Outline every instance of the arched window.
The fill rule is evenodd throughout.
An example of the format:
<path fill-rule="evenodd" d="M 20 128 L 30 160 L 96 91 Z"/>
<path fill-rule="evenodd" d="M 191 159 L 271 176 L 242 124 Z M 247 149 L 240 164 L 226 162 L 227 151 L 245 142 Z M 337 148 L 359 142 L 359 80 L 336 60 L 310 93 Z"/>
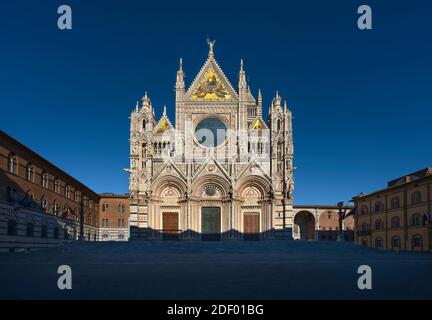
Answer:
<path fill-rule="evenodd" d="M 59 228 L 57 227 L 56 226 L 53 230 L 53 237 L 54 239 L 58 239 L 59 237 Z"/>
<path fill-rule="evenodd" d="M 146 128 L 146 126 L 147 122 L 145 118 L 142 120 L 142 127 L 144 131 Z"/>
<path fill-rule="evenodd" d="M 109 205 L 107 203 L 103 203 L 105 204 L 102 204 L 102 212 L 108 212 Z"/>
<path fill-rule="evenodd" d="M 33 194 L 31 190 L 28 190 L 26 193 L 24 198 L 22 202 L 23 205 L 29 207 L 34 207 L 34 199 Z"/>
<path fill-rule="evenodd" d="M 17 234 L 17 224 L 16 220 L 9 219 L 8 222 L 8 235 L 11 236 L 16 236 Z"/>
<path fill-rule="evenodd" d="M 401 248 L 401 244 L 400 237 L 396 236 L 393 236 L 391 240 L 392 248 L 393 249 L 399 249 Z"/>
<path fill-rule="evenodd" d="M 375 222 L 375 228 L 376 230 L 380 230 L 384 229 L 384 224 L 382 220 L 381 219 L 377 219 Z"/>
<path fill-rule="evenodd" d="M 8 159 L 8 169 L 10 173 L 17 174 L 17 158 L 14 153 L 10 153 Z"/>
<path fill-rule="evenodd" d="M 281 128 L 281 120 L 279 119 L 277 119 L 277 132 L 280 132 Z"/>
<path fill-rule="evenodd" d="M 412 193 L 411 198 L 411 203 L 413 204 L 417 204 L 421 203 L 421 193 L 419 191 L 415 191 L 417 192 Z"/>
<path fill-rule="evenodd" d="M 375 239 L 375 248 L 383 248 L 383 239 L 380 237 L 379 237 Z"/>
<path fill-rule="evenodd" d="M 74 194 L 74 200 L 75 202 L 79 202 L 80 201 L 79 192 L 80 191 L 75 191 Z"/>
<path fill-rule="evenodd" d="M 59 212 L 59 206 L 57 200 L 54 200 L 53 205 L 52 213 L 57 216 L 58 216 Z"/>
<path fill-rule="evenodd" d="M 124 213 L 125 212 L 125 208 L 123 204 L 119 204 L 118 207 L 118 212 L 120 213 Z"/>
<path fill-rule="evenodd" d="M 46 225 L 42 225 L 41 228 L 41 238 L 47 238 L 48 230 L 47 226 Z"/>
<path fill-rule="evenodd" d="M 423 223 L 421 215 L 418 213 L 416 213 L 411 216 L 411 225 L 414 226 L 419 226 L 423 225 Z"/>
<path fill-rule="evenodd" d="M 422 248 L 423 246 L 422 236 L 420 235 L 414 235 L 412 238 L 412 248 L 415 249 Z"/>
<path fill-rule="evenodd" d="M 393 199 L 392 197 L 391 203 L 391 207 L 392 209 L 396 209 L 400 207 L 400 204 L 399 197 L 394 197 Z"/>
<path fill-rule="evenodd" d="M 42 195 L 40 205 L 41 206 L 41 210 L 44 211 L 48 208 L 48 203 L 44 195 L 43 197 Z"/>
<path fill-rule="evenodd" d="M 374 206 L 374 211 L 377 212 L 382 212 L 384 210 L 384 206 L 382 202 L 381 201 L 377 201 Z"/>
<path fill-rule="evenodd" d="M 362 206 L 360 212 L 361 210 L 361 214 L 363 214 L 363 215 L 368 213 L 368 207 L 364 205 Z"/>
<path fill-rule="evenodd" d="M 34 168 L 32 164 L 31 163 L 27 163 L 26 170 L 26 179 L 33 182 L 34 178 Z"/>
<path fill-rule="evenodd" d="M 363 223 L 361 226 L 361 231 L 367 231 L 368 229 L 368 227 L 366 223 Z"/>
<path fill-rule="evenodd" d="M 41 186 L 44 188 L 48 188 L 48 177 L 47 173 L 42 173 L 41 178 Z"/>
<path fill-rule="evenodd" d="M 29 237 L 33 237 L 34 235 L 34 227 L 33 223 L 29 223 L 31 222 L 27 223 L 26 230 L 26 236 Z"/>
<path fill-rule="evenodd" d="M 398 217 L 393 217 L 391 220 L 391 227 L 394 228 L 399 228 L 400 226 L 400 218 Z"/>

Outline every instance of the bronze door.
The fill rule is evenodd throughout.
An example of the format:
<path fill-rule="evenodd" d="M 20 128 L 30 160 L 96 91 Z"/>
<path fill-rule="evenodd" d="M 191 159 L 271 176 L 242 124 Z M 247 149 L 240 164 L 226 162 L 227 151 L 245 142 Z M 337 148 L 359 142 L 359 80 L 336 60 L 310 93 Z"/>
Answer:
<path fill-rule="evenodd" d="M 244 215 L 244 229 L 243 227 L 244 233 L 244 240 L 259 240 L 260 224 L 259 217 L 260 217 L 259 213 L 247 213 L 245 214 Z"/>
<path fill-rule="evenodd" d="M 178 213 L 176 212 L 164 212 L 163 215 L 163 240 L 178 240 L 179 225 L 178 220 Z"/>

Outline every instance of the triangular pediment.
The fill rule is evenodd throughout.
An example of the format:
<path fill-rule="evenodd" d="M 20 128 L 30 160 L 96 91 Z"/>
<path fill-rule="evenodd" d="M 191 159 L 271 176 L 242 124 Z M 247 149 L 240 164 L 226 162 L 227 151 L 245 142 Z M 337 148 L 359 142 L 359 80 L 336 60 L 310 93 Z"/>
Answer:
<path fill-rule="evenodd" d="M 262 118 L 258 116 L 258 117 L 255 118 L 254 121 L 251 122 L 250 129 L 253 130 L 268 129 L 267 125 L 265 123 Z"/>
<path fill-rule="evenodd" d="M 170 159 L 166 159 L 163 163 L 160 163 L 156 170 L 156 172 L 153 177 L 153 181 L 157 179 L 159 176 L 170 175 L 176 176 L 183 180 L 187 180 L 184 174 L 180 168 L 178 168 L 176 164 Z"/>
<path fill-rule="evenodd" d="M 185 99 L 192 101 L 203 101 L 208 102 L 214 101 L 219 102 L 224 101 L 229 102 L 238 100 L 237 94 L 219 66 L 213 57 L 209 57 L 206 61 L 186 93 Z"/>
<path fill-rule="evenodd" d="M 219 175 L 223 177 L 229 181 L 231 179 L 230 178 L 224 167 L 217 161 L 213 158 L 208 158 L 203 164 L 199 166 L 194 174 L 193 179 L 194 180 L 198 179 L 199 177 L 211 174 L 215 175 Z"/>
<path fill-rule="evenodd" d="M 163 114 L 161 118 L 157 124 L 154 132 L 157 133 L 163 133 L 169 130 L 173 130 L 174 128 L 174 127 L 171 123 L 166 113 L 166 109 L 164 107 L 164 111 Z"/>

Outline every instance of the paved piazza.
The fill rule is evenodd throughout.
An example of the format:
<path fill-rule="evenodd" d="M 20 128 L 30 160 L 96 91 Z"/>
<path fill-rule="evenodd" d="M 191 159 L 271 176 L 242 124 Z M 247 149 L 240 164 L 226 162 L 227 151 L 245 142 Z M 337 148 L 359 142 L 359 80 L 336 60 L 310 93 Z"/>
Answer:
<path fill-rule="evenodd" d="M 112 243 L 76 243 L 57 248 L 32 252 L 0 253 L 0 299 L 50 298 L 71 299 L 101 298 L 138 299 L 298 299 L 304 298 L 321 299 L 417 298 L 432 298 L 432 255 L 428 253 L 404 253 L 384 252 L 347 243 L 328 242 L 270 241 L 253 242 L 227 241 L 219 242 L 154 241 L 146 242 Z M 357 286 L 357 267 L 367 264 L 372 268 L 372 290 L 359 290 Z M 58 290 L 57 285 L 59 265 L 68 265 L 72 268 L 73 284 L 72 290 Z"/>

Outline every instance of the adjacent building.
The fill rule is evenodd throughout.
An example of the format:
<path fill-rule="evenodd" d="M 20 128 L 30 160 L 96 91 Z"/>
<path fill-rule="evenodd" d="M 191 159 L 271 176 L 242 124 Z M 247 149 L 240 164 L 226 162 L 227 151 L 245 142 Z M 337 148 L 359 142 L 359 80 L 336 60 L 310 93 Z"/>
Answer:
<path fill-rule="evenodd" d="M 375 248 L 391 250 L 404 250 L 421 251 L 432 250 L 432 168 L 427 168 L 387 182 L 387 188 L 368 194 L 361 194 L 353 199 L 355 206 L 355 243 Z"/>
<path fill-rule="evenodd" d="M 81 238 L 87 240 L 98 240 L 98 215 L 99 195 L 79 181 L 2 131 L 0 131 L 0 248 L 13 248 L 43 247 L 55 245 L 63 241 Z"/>
<path fill-rule="evenodd" d="M 101 241 L 127 241 L 129 238 L 129 194 L 121 194 L 103 193 L 100 194 L 99 207 L 99 235 Z"/>

